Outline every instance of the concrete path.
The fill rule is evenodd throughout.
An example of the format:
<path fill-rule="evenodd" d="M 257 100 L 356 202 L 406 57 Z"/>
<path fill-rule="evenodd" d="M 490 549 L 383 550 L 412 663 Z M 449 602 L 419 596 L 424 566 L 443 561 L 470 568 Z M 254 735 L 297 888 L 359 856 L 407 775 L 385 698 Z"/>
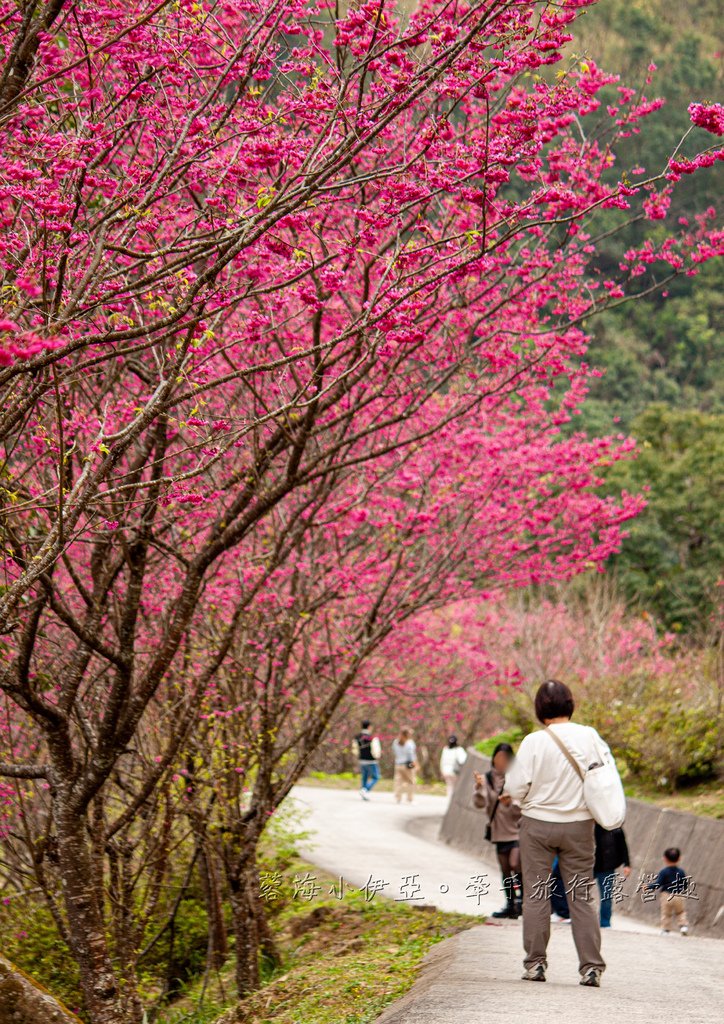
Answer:
<path fill-rule="evenodd" d="M 599 991 L 579 987 L 575 955 L 569 925 L 553 925 L 549 954 L 548 980 L 545 985 L 521 982 L 522 948 L 519 922 L 491 922 L 443 941 L 428 954 L 417 982 L 405 997 L 390 1006 L 377 1024 L 492 1024 L 503 1016 L 512 1023 L 539 1024 L 561 1014 L 573 1024 L 641 1024 L 655 1021 L 682 1024 L 710 1024 L 722 1020 L 724 945 L 717 939 L 658 935 L 657 929 L 614 913 L 613 928 L 604 932 L 604 955 L 609 966 Z M 482 860 L 439 843 L 436 838 L 446 799 L 419 793 L 412 804 L 395 805 L 391 793 L 374 793 L 366 804 L 356 791 L 298 786 L 292 794 L 296 804 L 308 813 L 303 826 L 314 835 L 299 847 L 306 859 L 356 887 L 386 882 L 378 891 L 387 897 L 429 903 L 446 910 L 487 915 L 501 906 L 500 880 L 493 860 Z"/>

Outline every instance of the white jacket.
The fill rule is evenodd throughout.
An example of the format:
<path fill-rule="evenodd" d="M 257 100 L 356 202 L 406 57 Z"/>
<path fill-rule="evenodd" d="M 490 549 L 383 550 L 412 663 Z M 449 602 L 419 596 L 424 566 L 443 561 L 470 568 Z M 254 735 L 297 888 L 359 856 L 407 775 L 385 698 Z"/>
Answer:
<path fill-rule="evenodd" d="M 447 746 L 443 748 L 440 759 L 440 771 L 443 776 L 447 776 L 454 775 L 456 766 L 464 764 L 467 758 L 467 751 L 461 746 L 457 746 L 453 748 Z"/>
<path fill-rule="evenodd" d="M 559 822 L 589 820 L 592 816 L 585 804 L 581 779 L 553 739 L 543 729 L 526 736 L 521 743 L 517 755 L 505 777 L 504 792 L 520 803 L 523 815 L 541 820 Z M 549 728 L 557 734 L 583 769 L 595 761 L 603 761 L 606 755 L 613 760 L 610 750 L 594 728 L 570 722 L 552 724 Z"/>

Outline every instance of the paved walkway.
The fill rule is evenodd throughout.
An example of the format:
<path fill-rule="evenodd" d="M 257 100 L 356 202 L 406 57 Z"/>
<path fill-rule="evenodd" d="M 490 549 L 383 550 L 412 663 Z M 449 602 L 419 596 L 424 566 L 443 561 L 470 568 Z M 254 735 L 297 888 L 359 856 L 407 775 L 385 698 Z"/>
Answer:
<path fill-rule="evenodd" d="M 504 1016 L 512 1023 L 541 1024 L 562 1013 L 574 1024 L 634 1024 L 656 1022 L 683 1024 L 712 1024 L 722 1019 L 724 946 L 718 939 L 659 935 L 656 928 L 614 914 L 614 927 L 604 933 L 604 955 L 609 965 L 600 990 L 580 988 L 570 926 L 553 924 L 549 955 L 548 981 L 544 985 L 521 982 L 522 948 L 519 922 L 491 922 L 445 940 L 430 950 L 414 988 L 380 1017 L 377 1024 L 491 1024 Z M 445 798 L 418 793 L 413 804 L 395 805 L 391 793 L 374 793 L 366 804 L 356 791 L 299 786 L 292 792 L 297 804 L 308 812 L 304 827 L 315 834 L 299 847 L 306 859 L 357 887 L 387 881 L 381 892 L 392 898 L 415 898 L 443 909 L 488 915 L 502 904 L 499 878 L 494 866 L 436 841 L 437 832 L 445 807 Z"/>

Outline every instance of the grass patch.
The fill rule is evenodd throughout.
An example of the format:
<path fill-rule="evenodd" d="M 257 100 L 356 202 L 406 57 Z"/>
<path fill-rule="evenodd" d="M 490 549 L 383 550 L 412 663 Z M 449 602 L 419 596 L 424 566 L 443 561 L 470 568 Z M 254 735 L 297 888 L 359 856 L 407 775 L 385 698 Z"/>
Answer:
<path fill-rule="evenodd" d="M 660 808 L 686 812 L 716 819 L 724 819 L 724 787 L 719 781 L 705 782 L 681 788 L 673 792 L 646 786 L 636 782 L 625 780 L 624 787 L 627 796 L 653 804 Z"/>
<path fill-rule="evenodd" d="M 364 894 L 350 889 L 341 900 L 328 895 L 329 888 L 340 881 L 297 858 L 282 872 L 285 883 L 308 872 L 322 889 L 312 900 L 282 899 L 280 908 L 272 912 L 271 921 L 283 960 L 281 968 L 267 978 L 263 988 L 246 999 L 231 1005 L 233 963 L 229 963 L 203 994 L 190 991 L 186 998 L 160 1014 L 159 1024 L 292 1024 L 371 1024 L 386 1005 L 406 992 L 415 979 L 420 962 L 434 943 L 483 922 L 480 916 L 445 912 L 420 904 L 397 902 L 377 895 L 367 900 Z"/>

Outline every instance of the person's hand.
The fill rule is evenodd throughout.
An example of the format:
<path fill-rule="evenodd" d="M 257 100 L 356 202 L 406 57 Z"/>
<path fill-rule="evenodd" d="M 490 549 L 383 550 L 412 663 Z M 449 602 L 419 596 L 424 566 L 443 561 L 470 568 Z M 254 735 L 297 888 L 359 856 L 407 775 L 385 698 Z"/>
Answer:
<path fill-rule="evenodd" d="M 484 786 L 484 776 L 482 772 L 474 772 L 474 777 L 476 786 Z"/>
<path fill-rule="evenodd" d="M 500 795 L 500 803 L 506 806 L 510 805 L 512 801 L 511 795 L 506 794 Z"/>
<path fill-rule="evenodd" d="M 629 866 L 624 866 L 622 871 L 624 878 L 628 878 L 631 873 L 631 867 Z"/>

